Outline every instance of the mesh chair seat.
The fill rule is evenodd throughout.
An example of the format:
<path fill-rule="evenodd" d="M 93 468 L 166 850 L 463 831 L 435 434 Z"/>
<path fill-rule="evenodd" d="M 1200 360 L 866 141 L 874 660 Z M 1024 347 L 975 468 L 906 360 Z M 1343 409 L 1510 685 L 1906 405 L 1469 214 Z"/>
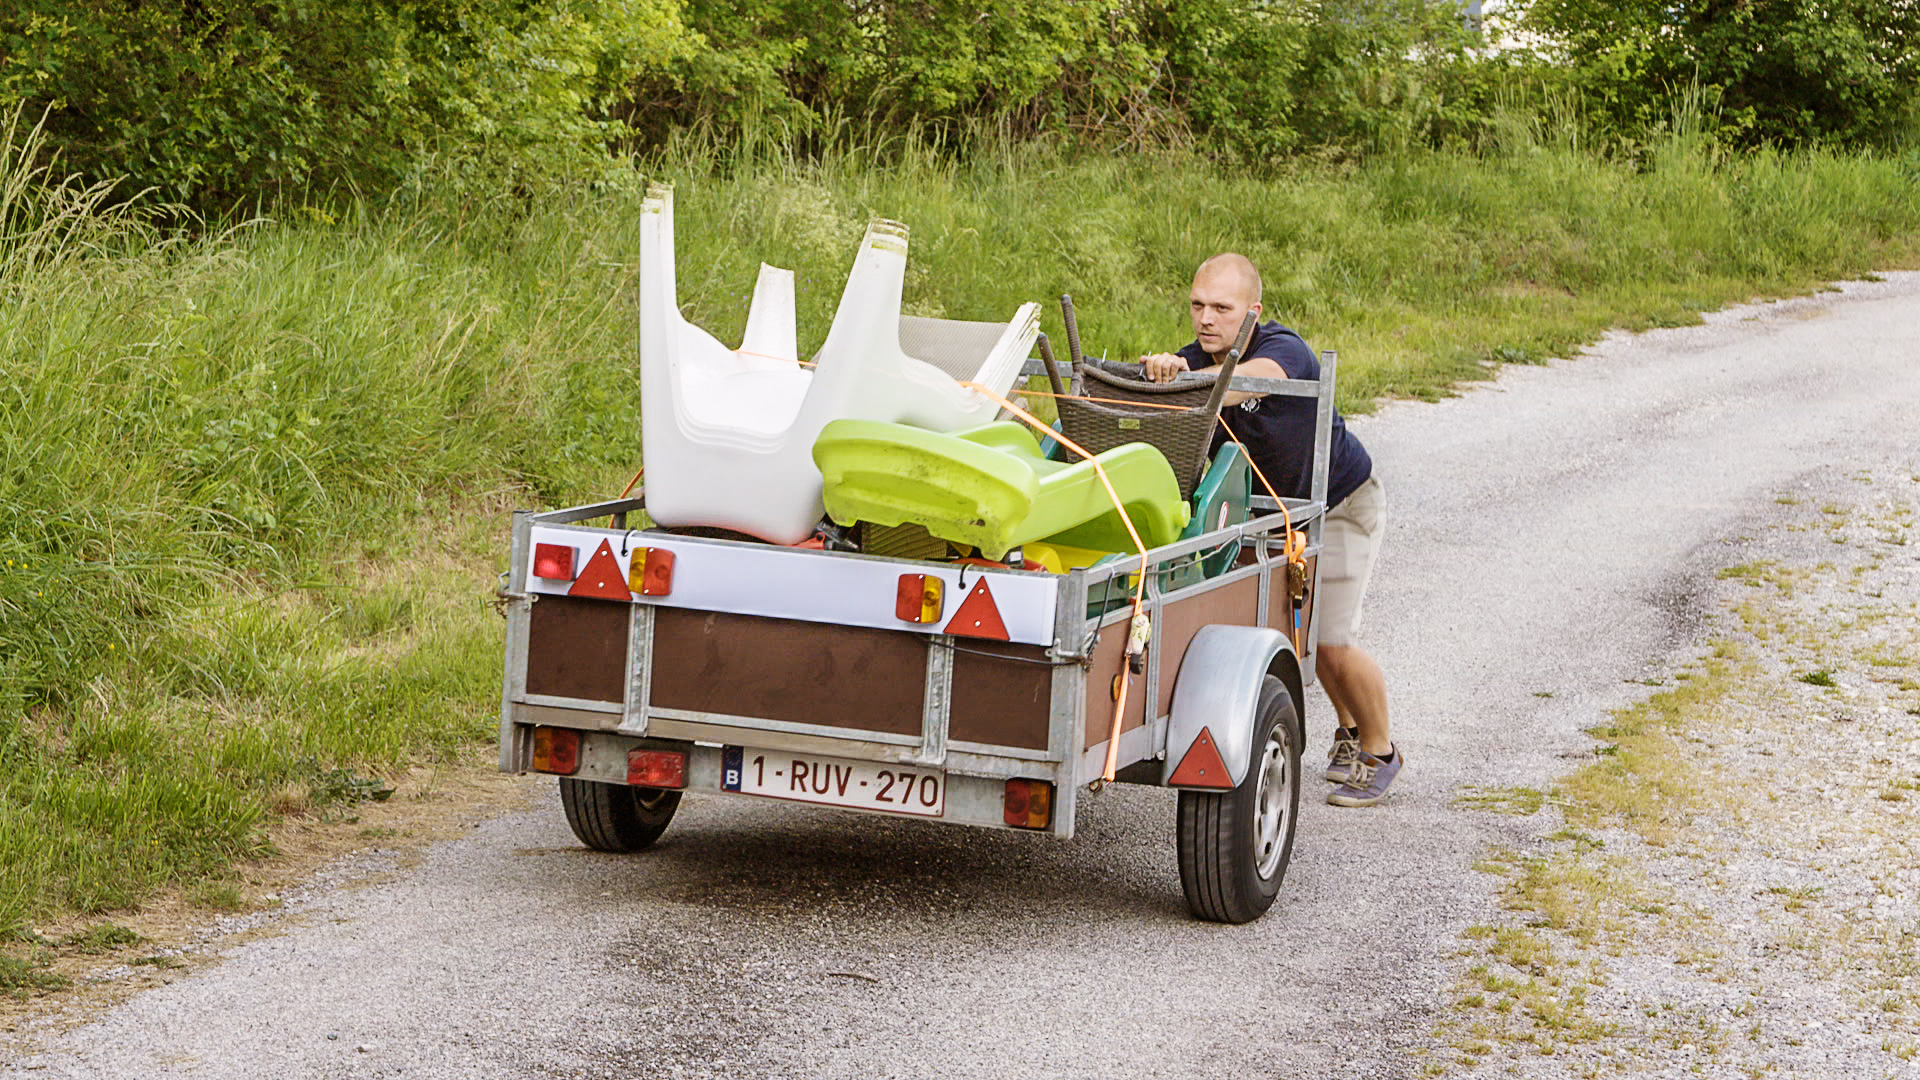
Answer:
<path fill-rule="evenodd" d="M 978 376 L 983 364 L 999 343 L 1007 328 L 1007 323 L 943 319 L 917 316 L 901 315 L 899 319 L 899 346 L 906 355 L 937 367 L 957 381 L 973 380 Z"/>

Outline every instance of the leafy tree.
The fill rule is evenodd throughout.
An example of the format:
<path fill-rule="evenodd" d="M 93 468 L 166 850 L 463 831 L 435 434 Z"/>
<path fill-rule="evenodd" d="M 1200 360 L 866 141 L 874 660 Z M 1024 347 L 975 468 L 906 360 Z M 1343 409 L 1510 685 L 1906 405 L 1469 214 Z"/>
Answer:
<path fill-rule="evenodd" d="M 125 176 L 127 189 L 155 188 L 163 197 L 211 209 L 323 187 L 385 193 L 441 155 L 457 165 L 441 174 L 491 183 L 524 181 L 600 153 L 607 134 L 605 108 L 641 72 L 664 64 L 690 47 L 673 0 L 182 0 L 12 0 L 0 13 L 0 108 L 23 104 L 33 116 L 48 109 L 47 138 L 67 166 L 94 178 Z"/>
<path fill-rule="evenodd" d="M 1024 117 L 1034 126 L 1070 111 L 1082 116 L 1124 112 L 1142 85 L 1152 85 L 1158 56 L 1138 42 L 1133 17 L 1124 3 L 1112 7 L 1072 0 L 686 0 L 684 17 L 706 46 L 636 87 L 635 127 L 655 137 L 687 121 L 708 121 L 730 131 L 755 114 L 795 121 L 802 129 L 827 116 L 862 114 L 887 122 L 936 122 L 964 118 Z"/>
<path fill-rule="evenodd" d="M 1745 144 L 1872 144 L 1898 136 L 1912 116 L 1920 86 L 1920 7 L 1906 0 L 1532 0 L 1520 25 L 1549 42 L 1549 55 L 1568 64 L 1573 82 L 1587 102 L 1626 133 L 1645 131 L 1666 120 L 1680 91 L 1696 85 L 1718 103 L 1724 132 Z"/>
<path fill-rule="evenodd" d="M 1466 27 L 1456 0 L 1105 0 L 686 0 L 685 17 L 707 45 L 639 88 L 636 124 L 653 137 L 689 120 L 704 120 L 730 131 L 756 113 L 804 127 L 824 114 L 864 114 L 898 122 L 979 118 L 1011 121 L 1017 132 L 1062 131 L 1103 141 L 1153 142 L 1192 136 L 1203 150 L 1236 160 L 1267 161 L 1328 142 L 1362 149 L 1397 141 L 1444 138 L 1450 125 L 1469 123 L 1486 92 L 1474 82 L 1476 36 Z"/>

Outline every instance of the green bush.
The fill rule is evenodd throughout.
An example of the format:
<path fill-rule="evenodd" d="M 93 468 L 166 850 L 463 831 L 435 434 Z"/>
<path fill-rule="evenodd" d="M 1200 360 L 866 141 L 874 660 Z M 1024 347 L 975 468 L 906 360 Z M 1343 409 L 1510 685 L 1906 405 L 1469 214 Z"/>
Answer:
<path fill-rule="evenodd" d="M 1203 141 L 1233 160 L 1268 162 L 1305 151 L 1369 152 L 1443 143 L 1473 135 L 1484 122 L 1493 85 L 1506 69 L 1503 61 L 1481 56 L 1479 32 L 1466 24 L 1454 0 L 1339 0 L 1300 6 L 1247 6 L 1235 0 L 1193 0 L 1166 6 L 1153 38 L 1165 48 L 1181 108 Z"/>
<path fill-rule="evenodd" d="M 865 126 L 1016 118 L 1029 129 L 1068 121 L 1139 122 L 1154 90 L 1159 54 L 1140 38 L 1131 3 L 1105 8 L 1072 0 L 991 0 L 987 4 L 929 0 L 907 5 L 850 5 L 833 0 L 687 0 L 684 17 L 705 45 L 636 85 L 630 119 L 642 139 L 658 145 L 675 127 L 706 123 L 728 138 L 753 122 L 770 119 L 803 136 L 818 136 L 844 117 L 858 117 Z"/>
<path fill-rule="evenodd" d="M 1887 145 L 1910 136 L 1920 91 L 1920 9 L 1899 0 L 1796 0 L 1735 4 L 1709 0 L 1531 0 L 1519 25 L 1545 41 L 1548 54 L 1565 61 L 1567 76 L 1597 119 L 1604 118 L 1618 134 L 1637 139 L 1664 126 L 1688 92 L 1704 92 L 1723 141 L 1742 146 Z"/>
<path fill-rule="evenodd" d="M 1247 4 L 1242 0 L 1130 0 L 1102 8 L 1067 0 L 979 5 L 944 0 L 851 7 L 836 0 L 687 0 L 686 17 L 706 45 L 637 88 L 636 97 L 654 107 L 631 114 L 644 137 L 657 145 L 677 126 L 706 123 L 728 138 L 755 122 L 773 121 L 791 134 L 818 135 L 824 121 L 852 114 L 895 124 L 945 124 L 967 119 L 1025 136 L 1043 133 L 1091 145 L 1191 143 L 1224 160 L 1265 163 L 1321 146 L 1365 150 L 1441 140 L 1474 127 L 1487 95 L 1482 72 L 1504 69 L 1473 52 L 1478 40 L 1452 0 L 1340 0 L 1304 5 Z"/>
<path fill-rule="evenodd" d="M 17 105 L 47 117 L 48 142 L 67 166 L 94 180 L 123 178 L 123 194 L 153 188 L 164 198 L 212 212 L 344 192 L 383 196 L 401 186 L 451 185 L 484 193 L 571 176 L 600 159 L 613 132 L 607 111 L 631 80 L 690 49 L 674 0 L 450 0 L 430 4 L 353 0 L 151 4 L 128 0 L 16 0 L 0 12 L 0 112 Z"/>

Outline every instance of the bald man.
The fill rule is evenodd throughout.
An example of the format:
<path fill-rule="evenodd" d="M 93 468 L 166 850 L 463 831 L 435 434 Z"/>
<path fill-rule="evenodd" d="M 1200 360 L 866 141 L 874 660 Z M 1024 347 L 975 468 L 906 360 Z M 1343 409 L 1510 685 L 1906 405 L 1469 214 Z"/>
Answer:
<path fill-rule="evenodd" d="M 1329 466 L 1328 512 L 1323 527 L 1317 607 L 1319 623 L 1317 678 L 1337 713 L 1338 726 L 1324 776 L 1337 785 L 1326 800 L 1336 806 L 1359 807 L 1380 804 L 1404 761 L 1391 738 L 1384 674 L 1372 657 L 1355 644 L 1365 592 L 1384 528 L 1385 496 L 1368 453 L 1335 412 Z M 1141 356 L 1140 361 L 1149 379 L 1166 382 L 1182 371 L 1203 369 L 1219 363 L 1231 347 L 1246 312 L 1262 312 L 1260 275 L 1252 262 L 1239 254 L 1223 253 L 1205 260 L 1194 276 L 1190 297 L 1195 341 L 1177 352 Z M 1274 490 L 1283 497 L 1310 497 L 1315 408 L 1311 399 L 1234 391 L 1225 395 L 1224 419 Z M 1297 333 L 1273 321 L 1257 325 L 1235 372 L 1249 377 L 1318 379 L 1318 358 Z M 1225 432 L 1216 432 L 1215 449 L 1226 440 Z"/>

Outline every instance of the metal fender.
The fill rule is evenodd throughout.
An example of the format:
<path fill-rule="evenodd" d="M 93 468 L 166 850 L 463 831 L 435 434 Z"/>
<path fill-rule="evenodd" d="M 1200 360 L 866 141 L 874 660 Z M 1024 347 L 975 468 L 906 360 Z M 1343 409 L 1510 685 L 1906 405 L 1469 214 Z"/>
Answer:
<path fill-rule="evenodd" d="M 1168 786 L 1218 790 L 1237 787 L 1248 771 L 1255 711 L 1265 674 L 1279 675 L 1300 707 L 1301 682 L 1290 642 L 1281 632 L 1270 628 L 1209 624 L 1192 638 L 1178 669 L 1168 728 L 1161 783 Z M 1215 755 L 1227 775 L 1219 778 L 1210 756 Z M 1191 753 L 1195 760 L 1182 774 L 1182 765 Z"/>

